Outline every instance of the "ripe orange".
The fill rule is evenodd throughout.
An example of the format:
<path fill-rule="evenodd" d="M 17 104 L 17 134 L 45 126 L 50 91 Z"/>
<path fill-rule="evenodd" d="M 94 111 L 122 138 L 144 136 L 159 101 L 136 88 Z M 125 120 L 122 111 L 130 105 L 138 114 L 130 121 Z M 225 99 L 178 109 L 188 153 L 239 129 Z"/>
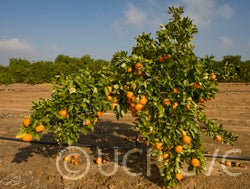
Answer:
<path fill-rule="evenodd" d="M 141 105 L 145 105 L 147 103 L 147 99 L 144 95 L 140 100 L 139 102 Z"/>
<path fill-rule="evenodd" d="M 168 60 L 172 57 L 168 54 L 165 54 L 163 57 L 166 62 Z"/>
<path fill-rule="evenodd" d="M 138 112 L 139 111 L 143 108 L 143 105 L 139 103 L 140 104 L 136 104 L 135 108 Z"/>
<path fill-rule="evenodd" d="M 182 137 L 184 138 L 182 140 L 184 144 L 188 144 L 189 145 L 190 144 L 192 139 L 190 139 L 192 138 L 186 135 Z"/>
<path fill-rule="evenodd" d="M 101 111 L 97 111 L 96 115 L 99 117 L 103 116 L 103 112 Z"/>
<path fill-rule="evenodd" d="M 27 133 L 22 137 L 22 140 L 26 142 L 30 142 L 32 139 L 33 138 L 31 134 Z"/>
<path fill-rule="evenodd" d="M 57 158 L 57 154 L 55 153 L 54 152 L 51 156 L 52 159 L 56 159 Z"/>
<path fill-rule="evenodd" d="M 108 101 L 112 101 L 113 98 L 111 97 L 113 96 L 107 95 L 106 97 Z"/>
<path fill-rule="evenodd" d="M 40 124 L 41 125 L 36 126 L 35 130 L 37 133 L 40 132 L 44 131 L 44 125 Z"/>
<path fill-rule="evenodd" d="M 68 114 L 66 109 L 61 110 L 59 111 L 59 115 L 64 116 L 62 117 L 67 117 L 67 113 Z"/>
<path fill-rule="evenodd" d="M 101 157 L 97 157 L 95 161 L 96 164 L 101 164 L 102 162 L 102 158 Z"/>
<path fill-rule="evenodd" d="M 183 179 L 183 175 L 181 173 L 177 173 L 175 176 L 178 181 L 182 180 Z"/>
<path fill-rule="evenodd" d="M 131 110 L 135 108 L 135 106 L 136 106 L 134 102 L 131 102 L 129 107 L 130 107 Z"/>
<path fill-rule="evenodd" d="M 175 152 L 180 153 L 183 151 L 183 147 L 181 145 L 177 145 L 175 148 Z"/>
<path fill-rule="evenodd" d="M 164 98 L 166 99 L 163 99 L 163 105 L 170 105 L 170 100 L 168 98 Z"/>
<path fill-rule="evenodd" d="M 186 106 L 189 111 L 191 107 L 191 106 L 192 105 L 188 104 Z"/>
<path fill-rule="evenodd" d="M 160 56 L 158 59 L 159 62 L 162 63 L 165 61 L 163 56 Z"/>
<path fill-rule="evenodd" d="M 132 98 L 134 95 L 134 93 L 130 91 L 127 92 L 127 97 L 128 99 L 132 99 Z"/>
<path fill-rule="evenodd" d="M 180 91 L 176 88 L 174 88 L 173 91 L 174 94 L 178 94 L 179 92 Z"/>
<path fill-rule="evenodd" d="M 140 62 L 138 62 L 137 64 L 136 62 L 135 68 L 138 70 L 142 68 L 142 66 Z"/>
<path fill-rule="evenodd" d="M 199 159 L 195 158 L 194 157 L 191 161 L 191 165 L 194 167 L 199 167 L 200 166 L 200 162 Z"/>
<path fill-rule="evenodd" d="M 132 67 L 129 67 L 127 70 L 128 73 L 132 72 Z"/>
<path fill-rule="evenodd" d="M 88 119 L 85 120 L 85 125 L 87 126 L 91 124 L 91 121 Z"/>
<path fill-rule="evenodd" d="M 74 154 L 73 157 L 74 159 L 78 159 L 79 157 L 79 155 L 78 154 Z"/>
<path fill-rule="evenodd" d="M 71 162 L 71 155 L 70 157 L 69 155 L 65 157 L 64 160 L 66 162 Z"/>
<path fill-rule="evenodd" d="M 211 80 L 215 80 L 216 78 L 216 76 L 213 72 L 211 75 Z"/>
<path fill-rule="evenodd" d="M 167 159 L 169 156 L 169 154 L 165 152 L 163 155 L 163 159 Z"/>
<path fill-rule="evenodd" d="M 201 103 L 205 103 L 205 99 L 203 98 L 199 98 L 199 102 Z"/>
<path fill-rule="evenodd" d="M 142 71 L 138 71 L 137 74 L 138 75 L 142 75 L 143 72 Z"/>
<path fill-rule="evenodd" d="M 24 118 L 23 123 L 24 126 L 27 127 L 29 126 L 31 121 L 30 120 L 29 118 Z"/>
<path fill-rule="evenodd" d="M 158 150 L 162 150 L 163 146 L 162 148 L 163 143 L 159 142 L 157 142 L 154 147 L 154 148 Z"/>
<path fill-rule="evenodd" d="M 231 162 L 227 160 L 225 162 L 226 167 L 227 166 L 231 166 Z"/>
<path fill-rule="evenodd" d="M 219 135 L 218 134 L 215 138 L 216 141 L 221 142 L 222 141 L 222 137 Z"/>
<path fill-rule="evenodd" d="M 176 109 L 178 105 L 177 101 L 176 103 L 175 101 L 172 106 L 174 110 L 175 109 Z"/>
<path fill-rule="evenodd" d="M 202 86 L 198 83 L 194 83 L 193 86 L 195 89 L 198 89 Z"/>

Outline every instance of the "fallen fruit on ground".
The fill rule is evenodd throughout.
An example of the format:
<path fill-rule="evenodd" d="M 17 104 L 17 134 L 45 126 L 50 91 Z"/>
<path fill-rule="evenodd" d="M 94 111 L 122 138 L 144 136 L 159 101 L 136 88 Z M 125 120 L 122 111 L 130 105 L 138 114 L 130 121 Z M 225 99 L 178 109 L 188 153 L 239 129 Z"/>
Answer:
<path fill-rule="evenodd" d="M 103 160 L 102 159 L 101 157 L 97 157 L 95 160 L 96 165 L 97 164 L 101 164 Z"/>

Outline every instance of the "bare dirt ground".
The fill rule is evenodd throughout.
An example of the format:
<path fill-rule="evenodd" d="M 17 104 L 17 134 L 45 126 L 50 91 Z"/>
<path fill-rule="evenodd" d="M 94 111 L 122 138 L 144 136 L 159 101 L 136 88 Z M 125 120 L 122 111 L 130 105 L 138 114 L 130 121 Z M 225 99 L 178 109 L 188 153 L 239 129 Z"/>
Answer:
<path fill-rule="evenodd" d="M 146 150 L 136 152 L 130 150 L 136 147 L 140 149 L 146 149 L 142 143 L 137 143 L 135 139 L 137 132 L 133 130 L 133 119 L 129 114 L 117 121 L 112 113 L 106 113 L 104 117 L 98 123 L 94 132 L 86 136 L 81 137 L 79 143 L 91 146 L 82 146 L 76 149 L 69 149 L 63 152 L 54 160 L 51 155 L 58 151 L 58 146 L 32 143 L 27 143 L 3 139 L 0 139 L 0 189 L 14 189 L 18 188 L 29 189 L 59 189 L 63 188 L 72 189 L 106 189 L 149 188 L 155 189 L 164 188 L 162 179 L 154 165 L 147 158 Z M 206 104 L 207 115 L 211 118 L 214 118 L 226 128 L 239 136 L 238 140 L 233 146 L 223 145 L 216 142 L 212 141 L 204 136 L 204 145 L 209 154 L 216 153 L 220 155 L 243 156 L 250 156 L 250 83 L 219 84 L 220 91 L 215 98 Z M 37 101 L 40 98 L 49 98 L 51 93 L 51 86 L 47 84 L 37 85 L 33 86 L 24 84 L 15 84 L 8 86 L 8 89 L 6 92 L 4 86 L 0 86 L 0 137 L 14 138 L 19 130 L 24 116 L 28 114 L 33 101 Z M 239 164 L 237 166 L 225 167 L 222 163 L 222 158 L 214 159 L 207 157 L 207 169 L 205 173 L 197 176 L 187 176 L 180 182 L 179 189 L 201 189 L 205 188 L 228 189 L 250 189 L 250 161 L 230 160 L 231 162 Z M 80 166 L 64 164 L 61 158 L 70 153 L 80 153 Z M 94 161 L 98 154 L 98 149 L 102 156 L 107 162 L 99 167 Z M 43 137 L 42 142 L 53 142 L 52 135 L 48 134 Z M 77 175 L 82 178 L 74 180 L 67 179 L 61 175 L 65 175 L 72 179 Z M 117 146 L 119 148 L 111 148 Z"/>

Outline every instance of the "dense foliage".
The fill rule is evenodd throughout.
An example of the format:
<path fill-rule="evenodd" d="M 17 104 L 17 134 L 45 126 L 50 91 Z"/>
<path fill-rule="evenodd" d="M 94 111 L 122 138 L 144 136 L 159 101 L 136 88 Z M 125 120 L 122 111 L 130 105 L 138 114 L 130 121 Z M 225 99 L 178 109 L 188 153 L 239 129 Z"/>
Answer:
<path fill-rule="evenodd" d="M 71 65 L 72 74 L 75 66 L 76 73 L 61 77 L 56 81 L 51 98 L 47 99 L 41 99 L 32 106 L 30 116 L 25 118 L 17 137 L 29 142 L 33 138 L 40 140 L 44 132 L 52 132 L 59 145 L 65 142 L 71 145 L 77 142 L 81 134 L 85 135 L 92 131 L 98 119 L 108 110 L 112 110 L 118 119 L 129 112 L 136 118 L 135 127 L 151 150 L 152 157 L 158 161 L 161 174 L 167 187 L 175 187 L 183 177 L 182 170 L 186 166 L 190 172 L 200 173 L 204 172 L 205 164 L 203 143 L 201 137 L 202 130 L 210 138 L 217 141 L 230 144 L 236 140 L 237 136 L 225 130 L 223 126 L 207 118 L 204 107 L 205 102 L 216 96 L 218 81 L 216 77 L 220 75 L 214 67 L 215 62 L 212 57 L 199 58 L 193 53 L 194 44 L 192 44 L 193 35 L 199 31 L 188 17 L 182 17 L 183 9 L 171 7 L 168 12 L 173 16 L 166 25 L 161 24 L 161 29 L 156 32 L 156 37 L 152 38 L 150 34 L 143 33 L 136 38 L 137 42 L 130 55 L 126 52 L 121 51 L 114 54 L 111 62 L 97 69 L 89 68 L 78 70 L 77 61 L 71 62 L 69 57 L 59 56 L 56 60 L 55 64 L 64 60 L 62 68 L 67 73 L 67 65 Z M 236 79 L 230 74 L 224 71 L 220 78 L 226 77 L 230 79 Z M 18 73 L 20 78 L 23 72 L 16 70 L 12 73 Z M 229 61 L 231 66 L 231 57 L 228 57 Z M 23 64 L 28 65 L 24 60 Z"/>

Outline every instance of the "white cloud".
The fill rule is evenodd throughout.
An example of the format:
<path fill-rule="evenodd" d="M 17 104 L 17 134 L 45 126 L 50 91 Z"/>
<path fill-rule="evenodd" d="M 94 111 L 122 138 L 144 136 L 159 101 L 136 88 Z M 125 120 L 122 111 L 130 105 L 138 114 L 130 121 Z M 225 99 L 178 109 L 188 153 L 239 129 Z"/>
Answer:
<path fill-rule="evenodd" d="M 24 40 L 16 38 L 13 38 L 9 39 L 4 39 L 0 40 L 0 50 L 10 51 L 21 52 L 32 52 L 34 51 L 34 47 L 28 42 Z"/>
<path fill-rule="evenodd" d="M 125 24 L 132 25 L 142 25 L 146 19 L 146 14 L 135 5 L 131 3 L 129 3 L 127 8 L 125 9 L 123 13 L 124 13 L 125 20 Z"/>
<path fill-rule="evenodd" d="M 227 49 L 233 46 L 233 40 L 231 38 L 224 36 L 220 36 L 218 37 L 219 43 L 219 47 L 226 49 Z"/>
<path fill-rule="evenodd" d="M 167 2 L 163 2 L 158 0 L 148 0 L 144 2 L 143 6 L 139 6 L 139 5 L 132 3 L 128 3 L 122 13 L 122 17 L 118 18 L 113 22 L 112 27 L 115 32 L 120 34 L 128 31 L 132 31 L 137 30 L 136 32 L 143 31 L 150 29 L 157 26 L 158 28 L 160 24 L 161 24 L 163 19 L 166 18 L 166 12 L 162 13 L 161 11 L 158 11 L 167 5 Z"/>
<path fill-rule="evenodd" d="M 217 13 L 218 11 L 218 15 L 220 15 L 220 17 L 227 19 L 231 18 L 234 14 L 234 9 L 231 7 L 226 3 L 227 4 L 225 4 L 221 7 L 219 7 Z"/>
<path fill-rule="evenodd" d="M 189 16 L 189 17 L 195 21 L 193 22 L 199 26 L 197 27 L 209 27 L 212 23 L 214 19 L 216 19 L 220 18 L 227 19 L 232 17 L 234 13 L 234 9 L 228 4 L 226 3 L 222 5 L 218 5 L 219 0 L 182 0 L 182 4 L 184 4 L 184 6 L 185 14 Z"/>

